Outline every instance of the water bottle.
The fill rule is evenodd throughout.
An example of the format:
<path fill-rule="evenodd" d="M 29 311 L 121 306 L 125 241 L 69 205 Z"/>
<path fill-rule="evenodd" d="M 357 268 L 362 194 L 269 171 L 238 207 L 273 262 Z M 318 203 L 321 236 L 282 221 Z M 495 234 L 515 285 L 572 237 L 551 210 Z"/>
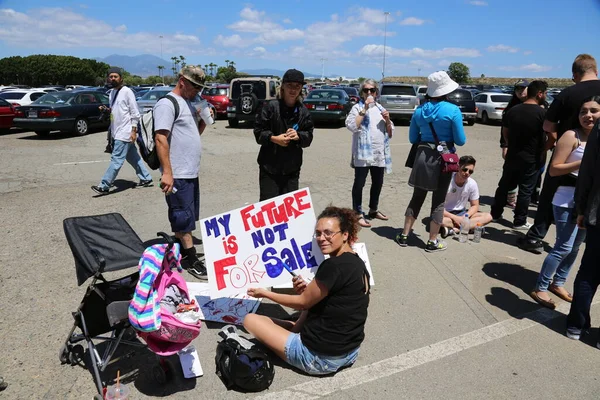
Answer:
<path fill-rule="evenodd" d="M 483 228 L 480 223 L 477 223 L 477 226 L 474 228 L 474 232 L 473 243 L 480 243 L 482 236 L 483 232 Z"/>
<path fill-rule="evenodd" d="M 369 109 L 375 106 L 375 102 L 374 101 L 370 103 L 369 104 Z M 370 95 L 370 96 L 367 97 L 367 100 L 370 100 L 368 99 L 374 100 L 374 97 Z"/>
<path fill-rule="evenodd" d="M 465 214 L 462 221 L 460 226 L 459 241 L 460 243 L 464 243 L 468 242 L 470 225 L 468 214 Z"/>

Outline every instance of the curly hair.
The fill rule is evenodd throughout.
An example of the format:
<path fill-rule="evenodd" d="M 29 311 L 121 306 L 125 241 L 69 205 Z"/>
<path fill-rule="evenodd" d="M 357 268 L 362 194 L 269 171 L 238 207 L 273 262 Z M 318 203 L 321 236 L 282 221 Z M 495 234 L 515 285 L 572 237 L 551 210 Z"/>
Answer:
<path fill-rule="evenodd" d="M 330 205 L 323 210 L 318 217 L 317 220 L 324 218 L 336 218 L 339 223 L 340 229 L 342 233 L 348 233 L 348 241 L 351 245 L 358 240 L 358 234 L 360 227 L 358 224 L 358 218 L 357 214 L 354 210 L 347 208 L 343 208 L 332 206 Z"/>

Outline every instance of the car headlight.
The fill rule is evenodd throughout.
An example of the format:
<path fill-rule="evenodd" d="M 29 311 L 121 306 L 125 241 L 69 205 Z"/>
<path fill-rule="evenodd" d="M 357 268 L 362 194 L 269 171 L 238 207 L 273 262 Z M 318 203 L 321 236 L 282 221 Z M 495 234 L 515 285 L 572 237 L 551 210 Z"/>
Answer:
<path fill-rule="evenodd" d="M 227 112 L 236 112 L 236 106 L 228 106 L 227 108 Z"/>

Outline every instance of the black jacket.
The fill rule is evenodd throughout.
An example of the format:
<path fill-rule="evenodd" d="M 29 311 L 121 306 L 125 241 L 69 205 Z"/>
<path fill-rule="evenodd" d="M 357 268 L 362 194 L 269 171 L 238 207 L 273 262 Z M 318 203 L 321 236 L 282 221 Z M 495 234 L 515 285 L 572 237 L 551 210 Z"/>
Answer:
<path fill-rule="evenodd" d="M 585 221 L 588 225 L 598 226 L 600 217 L 599 215 L 600 209 L 600 177 L 598 172 L 600 171 L 600 121 L 598 121 L 589 135 L 584 154 L 580 167 L 577 182 L 575 194 L 575 202 L 576 210 L 578 215 L 584 215 Z"/>
<path fill-rule="evenodd" d="M 259 165 L 272 174 L 290 174 L 299 171 L 302 165 L 303 148 L 310 146 L 313 139 L 313 131 L 314 127 L 310 113 L 304 105 L 300 103 L 297 104 L 297 110 L 291 120 L 285 121 L 280 114 L 280 108 L 282 100 L 272 100 L 263 106 L 261 112 L 256 115 L 254 133 L 257 143 L 261 145 L 257 161 Z M 295 141 L 291 141 L 287 147 L 280 146 L 270 141 L 271 136 L 277 136 L 285 133 L 287 129 L 292 128 L 296 124 L 298 125 L 297 132 L 300 140 Z"/>

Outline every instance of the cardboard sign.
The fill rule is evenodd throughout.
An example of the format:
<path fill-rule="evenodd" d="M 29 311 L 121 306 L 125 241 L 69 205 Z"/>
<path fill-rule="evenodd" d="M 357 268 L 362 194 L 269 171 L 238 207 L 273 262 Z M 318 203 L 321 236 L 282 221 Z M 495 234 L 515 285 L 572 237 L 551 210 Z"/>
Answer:
<path fill-rule="evenodd" d="M 308 187 L 287 194 L 225 213 L 204 219 L 200 221 L 211 298 L 229 297 L 244 292 L 250 287 L 269 287 L 289 281 L 291 275 L 284 269 L 284 263 L 293 270 L 299 272 L 311 270 L 312 275 L 324 258 L 313 237 L 316 220 L 313 205 Z"/>

